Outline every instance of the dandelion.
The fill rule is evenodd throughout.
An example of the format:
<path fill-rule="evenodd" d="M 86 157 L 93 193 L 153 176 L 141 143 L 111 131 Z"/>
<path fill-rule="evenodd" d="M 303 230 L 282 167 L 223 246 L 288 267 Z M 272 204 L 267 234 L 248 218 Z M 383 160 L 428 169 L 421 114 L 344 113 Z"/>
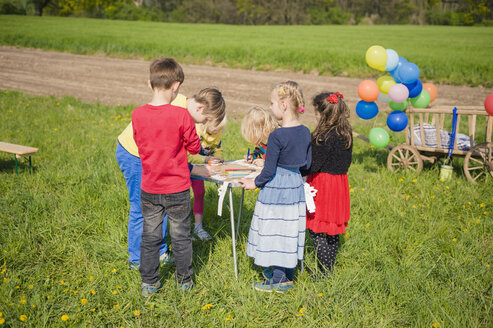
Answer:
<path fill-rule="evenodd" d="M 370 224 L 368 223 L 364 226 L 367 228 L 371 227 L 370 226 Z"/>
<path fill-rule="evenodd" d="M 472 202 L 468 201 L 468 205 L 471 205 L 471 203 Z"/>
<path fill-rule="evenodd" d="M 115 268 L 110 272 L 115 273 L 117 270 Z"/>
<path fill-rule="evenodd" d="M 482 213 L 485 215 L 487 215 L 488 212 L 486 211 Z"/>
<path fill-rule="evenodd" d="M 1 313 L 0 311 L 0 317 L 4 316 L 3 315 L 2 311 Z"/>
<path fill-rule="evenodd" d="M 433 195 L 432 194 L 431 199 L 434 199 L 435 197 L 435 195 Z"/>
<path fill-rule="evenodd" d="M 94 295 L 95 295 L 96 291 L 95 290 L 91 290 L 91 294 Z"/>
<path fill-rule="evenodd" d="M 349 236 L 349 232 L 345 233 L 344 237 L 347 239 Z"/>
<path fill-rule="evenodd" d="M 3 269 L 1 272 L 1 274 L 4 274 L 6 271 L 6 269 Z"/>
<path fill-rule="evenodd" d="M 465 227 L 464 232 L 467 232 L 469 230 L 466 228 Z"/>
<path fill-rule="evenodd" d="M 69 318 L 69 316 L 65 314 L 61 316 L 61 320 L 63 321 L 67 321 Z"/>
<path fill-rule="evenodd" d="M 26 299 L 22 299 L 18 302 L 21 304 L 26 304 Z"/>
<path fill-rule="evenodd" d="M 412 182 L 415 183 L 417 182 L 417 179 L 413 179 Z"/>
<path fill-rule="evenodd" d="M 201 308 L 203 311 L 207 310 L 213 306 L 212 304 L 207 304 Z"/>
<path fill-rule="evenodd" d="M 303 314 L 304 309 L 302 306 L 299 310 L 299 312 L 295 315 L 299 317 L 304 316 L 304 312 Z"/>
<path fill-rule="evenodd" d="M 90 280 L 92 283 L 93 279 L 93 276 L 90 276 L 89 278 L 89 282 Z"/>
<path fill-rule="evenodd" d="M 448 190 L 449 188 L 450 190 L 449 186 L 444 187 Z"/>
<path fill-rule="evenodd" d="M 97 310 L 95 308 L 91 308 L 90 311 L 95 312 Z"/>
<path fill-rule="evenodd" d="M 478 219 L 477 218 L 476 223 L 480 223 L 480 219 Z"/>
<path fill-rule="evenodd" d="M 406 195 L 406 199 L 407 201 L 410 197 L 410 195 Z"/>
<path fill-rule="evenodd" d="M 86 305 L 87 303 L 87 299 L 83 298 L 82 300 L 81 298 L 81 303 L 82 305 Z"/>
<path fill-rule="evenodd" d="M 350 192 L 354 192 L 354 189 L 352 188 L 351 187 Z"/>
<path fill-rule="evenodd" d="M 57 130 L 58 132 L 58 128 L 54 128 L 55 133 Z"/>
<path fill-rule="evenodd" d="M 3 281 L 5 284 L 8 280 L 8 279 L 4 277 Z"/>
<path fill-rule="evenodd" d="M 34 286 L 31 284 L 28 286 L 29 289 L 33 289 Z"/>
<path fill-rule="evenodd" d="M 105 279 L 107 276 L 108 278 L 108 274 L 104 274 Z"/>
<path fill-rule="evenodd" d="M 363 191 L 365 191 L 365 188 L 360 189 Z"/>
<path fill-rule="evenodd" d="M 112 295 L 117 295 L 118 293 L 117 289 L 116 291 L 115 289 L 112 293 L 114 294 Z"/>
<path fill-rule="evenodd" d="M 20 286 L 15 286 L 16 291 L 17 290 L 20 289 Z"/>
<path fill-rule="evenodd" d="M 122 287 L 118 285 L 116 287 L 117 289 L 121 289 Z"/>
<path fill-rule="evenodd" d="M 481 208 L 485 206 L 484 202 L 483 204 L 482 202 L 480 205 Z"/>
<path fill-rule="evenodd" d="M 114 310 L 118 310 L 119 308 L 119 304 L 115 304 L 113 307 Z"/>
<path fill-rule="evenodd" d="M 61 285 L 65 285 L 65 283 L 62 279 L 60 282 Z"/>
<path fill-rule="evenodd" d="M 137 316 L 135 317 L 140 316 L 141 312 L 138 310 L 134 310 L 133 312 L 134 316 Z"/>
<path fill-rule="evenodd" d="M 153 304 L 149 306 L 149 309 L 153 309 L 154 308 L 154 304 Z"/>
<path fill-rule="evenodd" d="M 403 182 L 404 180 L 405 179 L 401 178 L 400 177 L 399 182 Z"/>
<path fill-rule="evenodd" d="M 31 304 L 32 308 L 36 308 L 36 305 L 35 304 Z"/>
<path fill-rule="evenodd" d="M 318 293 L 317 295 L 318 297 L 322 297 L 323 295 L 323 293 Z"/>
<path fill-rule="evenodd" d="M 4 318 L 0 318 L 0 325 L 3 325 L 5 323 L 5 319 Z"/>
<path fill-rule="evenodd" d="M 486 264 L 486 267 L 489 268 L 491 266 L 488 264 Z"/>
<path fill-rule="evenodd" d="M 23 315 L 25 314 L 21 315 L 20 315 L 19 319 L 23 322 L 27 321 L 28 317 L 27 319 L 27 315 Z"/>
<path fill-rule="evenodd" d="M 453 238 L 452 241 L 455 242 L 458 240 L 455 238 Z"/>
<path fill-rule="evenodd" d="M 433 327 L 436 328 L 440 327 L 440 324 L 434 321 L 433 322 Z"/>

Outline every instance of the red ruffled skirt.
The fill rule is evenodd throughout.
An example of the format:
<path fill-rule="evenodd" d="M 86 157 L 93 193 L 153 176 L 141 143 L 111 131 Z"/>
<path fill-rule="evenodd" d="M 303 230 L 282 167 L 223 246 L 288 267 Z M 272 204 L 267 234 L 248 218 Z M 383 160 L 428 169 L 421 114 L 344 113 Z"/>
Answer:
<path fill-rule="evenodd" d="M 310 174 L 307 178 L 307 182 L 318 191 L 314 199 L 316 209 L 314 214 L 307 212 L 307 228 L 316 233 L 326 233 L 330 235 L 344 234 L 350 218 L 350 204 L 348 178 L 347 174 L 339 175 L 334 175 L 327 173 Z"/>

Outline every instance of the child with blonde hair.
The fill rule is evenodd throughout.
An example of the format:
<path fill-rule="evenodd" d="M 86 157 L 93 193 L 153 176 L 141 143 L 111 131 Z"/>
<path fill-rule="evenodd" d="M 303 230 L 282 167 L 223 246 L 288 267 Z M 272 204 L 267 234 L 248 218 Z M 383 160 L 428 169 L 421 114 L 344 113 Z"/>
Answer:
<path fill-rule="evenodd" d="M 248 162 L 252 162 L 258 166 L 264 166 L 265 155 L 267 148 L 267 139 L 272 132 L 279 127 L 278 121 L 274 118 L 272 114 L 263 108 L 258 106 L 255 106 L 249 110 L 243 119 L 241 125 L 241 133 L 245 140 L 256 146 L 254 150 L 249 157 L 244 159 Z"/>
<path fill-rule="evenodd" d="M 203 107 L 203 114 L 210 118 L 204 123 L 196 123 L 196 129 L 201 142 L 201 150 L 199 154 L 188 156 L 189 162 L 194 164 L 211 162 L 217 162 L 221 161 L 222 150 L 221 147 L 221 132 L 224 128 L 226 124 L 225 106 L 225 102 L 220 91 L 214 88 L 206 88 L 199 91 L 193 98 L 197 102 Z M 211 236 L 203 227 L 204 200 L 205 192 L 204 180 L 192 180 L 192 188 L 194 196 L 193 209 L 195 224 L 193 232 L 200 240 L 205 241 L 210 240 Z"/>
<path fill-rule="evenodd" d="M 254 258 L 254 263 L 263 267 L 273 266 L 273 271 L 264 269 L 264 276 L 269 279 L 263 282 L 254 282 L 254 288 L 260 291 L 270 292 L 274 291 L 282 293 L 293 288 L 293 280 L 294 270 L 299 260 L 303 260 L 306 218 L 306 210 L 304 184 L 299 168 L 308 169 L 311 162 L 311 137 L 309 129 L 299 122 L 299 113 L 304 111 L 304 104 L 302 91 L 298 84 L 292 81 L 286 81 L 276 85 L 272 91 L 270 97 L 271 103 L 270 108 L 274 117 L 282 122 L 282 126 L 271 133 L 268 138 L 268 146 L 265 158 L 265 164 L 260 174 L 254 179 L 241 179 L 240 182 L 245 189 L 261 188 L 257 199 L 249 233 L 247 249 L 247 255 Z"/>

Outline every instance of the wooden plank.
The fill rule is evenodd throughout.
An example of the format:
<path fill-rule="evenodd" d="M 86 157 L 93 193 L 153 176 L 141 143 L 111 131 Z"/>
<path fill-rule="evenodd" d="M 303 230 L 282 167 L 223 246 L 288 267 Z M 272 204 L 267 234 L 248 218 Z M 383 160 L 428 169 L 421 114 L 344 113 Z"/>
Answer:
<path fill-rule="evenodd" d="M 37 152 L 38 148 L 8 143 L 6 142 L 0 142 L 0 151 L 2 151 L 18 155 L 19 156 L 26 156 L 31 155 Z"/>
<path fill-rule="evenodd" d="M 424 118 L 424 120 L 427 124 L 429 120 L 429 114 L 431 113 L 427 112 L 426 111 Z"/>
<path fill-rule="evenodd" d="M 468 115 L 468 127 L 469 131 L 468 135 L 470 140 L 470 144 L 472 148 L 472 146 L 475 138 L 475 134 L 476 120 L 477 116 L 475 115 Z"/>
<path fill-rule="evenodd" d="M 415 146 L 416 149 L 420 151 L 430 152 L 435 153 L 439 153 L 448 154 L 448 149 L 440 149 L 431 147 Z M 468 151 L 460 150 L 454 150 L 453 156 L 454 155 L 463 155 L 467 154 Z"/>
<path fill-rule="evenodd" d="M 421 113 L 418 114 L 419 120 L 420 135 L 421 141 L 421 145 L 426 146 L 426 142 L 425 138 L 423 122 L 423 114 Z"/>
<path fill-rule="evenodd" d="M 434 113 L 433 116 L 433 122 L 437 122 L 435 124 L 435 130 L 437 141 L 437 148 L 442 148 L 441 141 L 441 128 L 439 122 L 438 114 L 436 113 Z"/>
<path fill-rule="evenodd" d="M 413 113 L 446 113 L 451 114 L 453 110 L 454 106 L 450 106 L 452 107 L 436 108 L 427 109 L 415 108 L 409 108 L 406 112 Z M 485 116 L 489 114 L 483 109 L 480 108 L 482 107 L 477 107 L 478 109 L 471 110 L 463 109 L 463 107 L 459 108 L 458 107 L 457 113 L 459 114 L 472 115 L 481 115 Z"/>
<path fill-rule="evenodd" d="M 488 116 L 487 118 L 486 135 L 486 142 L 491 142 L 492 140 L 493 121 L 493 117 L 492 116 Z"/>

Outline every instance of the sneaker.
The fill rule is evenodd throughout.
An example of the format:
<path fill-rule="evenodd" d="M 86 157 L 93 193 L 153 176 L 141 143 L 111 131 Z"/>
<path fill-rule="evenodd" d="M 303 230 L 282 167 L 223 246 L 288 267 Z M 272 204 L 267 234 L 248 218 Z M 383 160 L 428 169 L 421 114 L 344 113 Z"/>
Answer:
<path fill-rule="evenodd" d="M 198 229 L 194 229 L 194 234 L 202 241 L 207 241 L 211 239 L 211 237 L 207 231 L 206 231 L 202 228 Z"/>
<path fill-rule="evenodd" d="M 269 280 L 273 278 L 273 271 L 269 269 L 264 269 L 262 273 L 262 274 L 265 279 L 265 280 Z"/>
<path fill-rule="evenodd" d="M 274 291 L 278 293 L 285 293 L 292 289 L 294 286 L 293 282 L 291 281 L 279 283 L 274 284 L 271 278 L 270 280 L 263 282 L 254 282 L 254 288 L 259 291 L 266 292 L 272 292 Z"/>
<path fill-rule="evenodd" d="M 138 271 L 140 266 L 138 266 L 140 265 L 132 262 L 129 262 L 129 269 L 132 270 L 136 270 Z"/>
<path fill-rule="evenodd" d="M 191 290 L 194 286 L 194 284 L 192 280 L 188 281 L 190 282 L 180 284 L 179 287 L 179 289 L 181 292 L 186 294 L 191 291 Z"/>
<path fill-rule="evenodd" d="M 168 251 L 162 254 L 161 254 L 159 259 L 161 264 L 163 264 L 174 263 L 174 259 Z"/>
<path fill-rule="evenodd" d="M 141 293 L 143 297 L 149 297 L 153 295 L 159 290 L 162 288 L 160 281 L 157 282 L 153 284 L 150 284 L 142 282 L 141 287 Z"/>

